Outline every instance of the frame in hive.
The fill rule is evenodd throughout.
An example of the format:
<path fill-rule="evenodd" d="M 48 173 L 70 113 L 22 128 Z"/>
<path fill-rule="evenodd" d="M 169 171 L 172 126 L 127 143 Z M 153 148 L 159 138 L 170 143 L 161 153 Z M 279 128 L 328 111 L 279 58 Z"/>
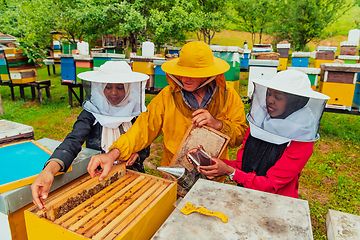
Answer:
<path fill-rule="evenodd" d="M 174 208 L 173 204 L 176 202 L 176 182 L 140 173 L 134 171 L 126 170 L 125 164 L 120 164 L 113 167 L 108 177 L 99 183 L 97 177 L 92 179 L 89 177 L 64 191 L 46 200 L 45 203 L 46 212 L 39 211 L 35 206 L 25 211 L 25 219 L 28 239 L 49 239 L 50 234 L 52 239 L 149 239 L 157 230 L 172 212 Z"/>

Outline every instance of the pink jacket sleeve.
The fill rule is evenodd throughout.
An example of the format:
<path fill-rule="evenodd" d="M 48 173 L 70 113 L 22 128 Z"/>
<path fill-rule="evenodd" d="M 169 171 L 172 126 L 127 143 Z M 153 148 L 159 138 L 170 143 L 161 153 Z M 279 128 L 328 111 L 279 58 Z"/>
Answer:
<path fill-rule="evenodd" d="M 255 172 L 250 173 L 246 173 L 241 170 L 242 164 L 243 149 L 250 131 L 248 130 L 244 138 L 242 148 L 238 152 L 236 161 L 224 160 L 223 161 L 232 167 L 236 168 L 235 175 L 233 179 L 247 188 L 268 192 L 273 193 L 277 193 L 284 187 L 288 185 L 295 185 L 290 183 L 297 183 L 299 175 L 301 171 L 311 156 L 313 151 L 313 142 L 302 142 L 292 141 L 288 147 L 285 150 L 281 158 L 267 171 L 266 176 L 257 176 Z"/>

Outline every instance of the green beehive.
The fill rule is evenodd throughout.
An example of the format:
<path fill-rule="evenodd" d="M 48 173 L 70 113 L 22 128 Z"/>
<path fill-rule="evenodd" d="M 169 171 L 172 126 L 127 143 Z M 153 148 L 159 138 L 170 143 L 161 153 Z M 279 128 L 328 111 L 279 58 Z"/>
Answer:
<path fill-rule="evenodd" d="M 226 81 L 237 81 L 239 80 L 240 72 L 240 57 L 237 59 L 235 59 L 237 55 L 240 55 L 238 53 L 234 52 L 213 52 L 214 56 L 224 60 L 230 65 L 230 69 L 226 72 L 224 73 L 225 75 Z"/>
<path fill-rule="evenodd" d="M 74 44 L 66 43 L 62 43 L 63 54 L 72 54 L 72 50 L 76 50 L 76 45 Z"/>

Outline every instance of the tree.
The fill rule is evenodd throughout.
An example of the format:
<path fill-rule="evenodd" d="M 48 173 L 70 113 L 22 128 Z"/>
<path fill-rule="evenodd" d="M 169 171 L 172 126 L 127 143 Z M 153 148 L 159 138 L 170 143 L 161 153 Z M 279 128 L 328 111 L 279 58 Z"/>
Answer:
<path fill-rule="evenodd" d="M 161 45 L 167 43 L 171 41 L 180 42 L 185 42 L 187 32 L 195 31 L 197 28 L 194 18 L 195 18 L 195 14 L 186 11 L 186 6 L 180 4 L 172 7 L 169 12 L 161 11 L 157 9 L 151 10 L 149 18 L 147 24 L 147 31 L 146 33 L 150 39 L 154 42 L 157 47 L 157 52 L 159 52 Z"/>
<path fill-rule="evenodd" d="M 198 27 L 198 40 L 200 40 L 202 34 L 204 42 L 211 44 L 211 41 L 216 33 L 221 31 L 225 26 L 225 21 L 227 14 L 228 0 L 195 0 L 192 2 L 194 9 L 195 15 L 198 19 L 194 19 Z"/>
<path fill-rule="evenodd" d="M 288 40 L 297 51 L 305 50 L 305 46 L 312 40 L 316 38 L 323 38 L 327 36 L 326 27 L 330 26 L 339 16 L 343 14 L 353 6 L 353 3 L 346 0 L 278 0 L 276 8 L 276 13 L 272 22 L 272 27 L 271 31 L 277 39 L 284 40 Z"/>
<path fill-rule="evenodd" d="M 262 35 L 269 25 L 271 25 L 271 21 L 273 13 L 274 7 L 274 0 L 241 0 L 239 1 L 234 1 L 233 4 L 237 16 L 233 17 L 233 21 L 237 23 L 242 27 L 239 28 L 245 31 L 250 32 L 252 36 L 252 44 L 255 45 L 255 37 L 257 32 L 259 36 L 259 43 L 263 42 L 262 41 Z"/>
<path fill-rule="evenodd" d="M 45 10 L 50 8 L 48 2 L 44 0 L 23 1 L 15 0 L 6 0 L 0 6 L 0 10 L 3 16 L 0 20 L 0 31 L 10 34 L 17 37 L 20 48 L 24 49 L 24 53 L 26 54 L 30 61 L 36 62 L 38 58 L 45 58 L 45 52 L 43 49 L 50 44 L 48 44 L 52 37 L 50 33 L 53 27 L 54 18 L 49 14 L 43 14 Z"/>

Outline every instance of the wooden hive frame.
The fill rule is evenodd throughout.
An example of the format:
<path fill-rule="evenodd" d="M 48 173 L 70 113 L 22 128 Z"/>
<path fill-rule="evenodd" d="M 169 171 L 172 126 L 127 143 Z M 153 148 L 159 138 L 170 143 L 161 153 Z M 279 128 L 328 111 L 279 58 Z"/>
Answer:
<path fill-rule="evenodd" d="M 204 126 L 198 129 L 195 125 L 191 124 L 190 125 L 185 133 L 183 138 L 176 151 L 170 163 L 170 166 L 180 165 L 184 167 L 188 170 L 188 175 L 194 176 L 198 173 L 193 164 L 189 163 L 186 157 L 187 152 L 192 149 L 197 147 L 198 145 L 202 145 L 207 153 L 214 157 L 220 157 L 225 150 L 230 140 L 230 137 L 210 127 Z M 184 197 L 187 191 L 180 186 L 178 186 L 178 195 Z M 168 178 L 175 180 L 172 176 L 168 175 Z"/>
<path fill-rule="evenodd" d="M 186 157 L 187 152 L 192 149 L 197 147 L 198 145 L 202 145 L 205 151 L 211 155 L 211 156 L 218 157 L 223 153 L 227 146 L 229 141 L 230 141 L 230 137 L 212 128 L 205 126 L 201 128 L 196 128 L 195 125 L 191 124 L 185 133 L 183 138 L 170 163 L 170 165 L 182 165 L 191 171 L 195 168 L 193 165 L 189 163 Z"/>
<path fill-rule="evenodd" d="M 125 164 L 120 164 L 113 167 L 107 178 L 99 183 L 97 177 L 92 179 L 88 177 L 64 191 L 50 198 L 45 201 L 46 212 L 38 210 L 35 206 L 25 211 L 25 220 L 29 239 L 49 239 L 49 233 L 52 239 L 146 239 L 151 237 L 163 223 L 173 210 L 176 199 L 176 182 L 140 173 L 134 171 L 126 170 Z M 75 202 L 82 198 L 79 205 Z M 94 195 L 89 193 L 95 191 Z"/>

